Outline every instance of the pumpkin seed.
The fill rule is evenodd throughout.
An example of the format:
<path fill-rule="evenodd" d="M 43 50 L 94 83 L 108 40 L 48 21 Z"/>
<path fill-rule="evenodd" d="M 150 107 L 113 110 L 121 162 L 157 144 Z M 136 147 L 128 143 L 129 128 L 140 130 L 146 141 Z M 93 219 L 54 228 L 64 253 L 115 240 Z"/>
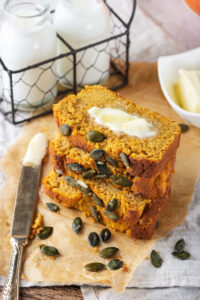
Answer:
<path fill-rule="evenodd" d="M 160 255 L 154 250 L 153 249 L 150 256 L 151 262 L 152 263 L 154 267 L 158 268 L 161 267 L 163 261 Z"/>
<path fill-rule="evenodd" d="M 85 194 L 89 196 L 91 196 L 92 192 L 92 190 L 86 185 L 88 184 L 84 184 L 86 183 L 80 180 L 77 180 L 76 183 L 77 183 L 77 187 Z"/>
<path fill-rule="evenodd" d="M 37 238 L 41 239 L 42 240 L 47 238 L 51 235 L 53 231 L 53 227 L 43 227 L 43 229 L 37 234 Z"/>
<path fill-rule="evenodd" d="M 189 126 L 186 124 L 180 123 L 179 126 L 181 127 L 181 131 L 182 133 L 186 133 L 189 129 Z"/>
<path fill-rule="evenodd" d="M 90 157 L 94 159 L 95 160 L 99 160 L 105 155 L 105 151 L 100 149 L 94 149 L 94 150 L 90 152 Z"/>
<path fill-rule="evenodd" d="M 106 211 L 110 211 L 111 212 L 115 210 L 116 209 L 118 204 L 118 200 L 116 199 L 111 199 L 108 203 L 106 207 Z"/>
<path fill-rule="evenodd" d="M 111 175 L 111 171 L 110 170 L 105 163 L 100 161 L 96 161 L 95 164 L 95 165 L 97 169 L 101 174 L 109 176 Z"/>
<path fill-rule="evenodd" d="M 116 213 L 108 211 L 104 211 L 104 213 L 106 216 L 107 217 L 112 220 L 115 221 L 116 221 L 120 218 L 119 217 Z"/>
<path fill-rule="evenodd" d="M 112 260 L 108 263 L 106 267 L 111 270 L 115 270 L 120 269 L 123 265 L 123 261 L 122 261 L 118 259 L 114 259 Z"/>
<path fill-rule="evenodd" d="M 97 262 L 92 262 L 94 263 L 90 263 L 86 265 L 85 264 L 85 268 L 89 271 L 96 272 L 102 270 L 105 266 L 104 264 Z"/>
<path fill-rule="evenodd" d="M 50 246 L 49 246 L 42 244 L 41 246 L 40 244 L 40 249 L 42 253 L 48 256 L 58 256 L 59 254 L 58 250 L 54 247 Z"/>
<path fill-rule="evenodd" d="M 157 230 L 159 227 L 161 222 L 159 221 L 161 220 L 158 220 L 155 227 Z"/>
<path fill-rule="evenodd" d="M 122 187 L 125 187 L 132 186 L 132 182 L 126 177 L 122 175 L 111 175 L 111 177 L 110 177 L 113 183 Z"/>
<path fill-rule="evenodd" d="M 98 197 L 94 192 L 92 196 L 92 197 L 94 201 L 97 206 L 104 207 L 104 203 L 102 199 Z"/>
<path fill-rule="evenodd" d="M 65 176 L 64 178 L 69 185 L 73 187 L 77 187 L 77 180 L 74 178 L 70 176 Z"/>
<path fill-rule="evenodd" d="M 95 176 L 96 175 L 96 171 L 91 169 L 91 170 L 86 171 L 83 175 L 83 179 L 89 179 Z"/>
<path fill-rule="evenodd" d="M 60 130 L 63 136 L 69 136 L 71 133 L 71 129 L 69 125 L 65 124 L 63 124 L 60 128 Z"/>
<path fill-rule="evenodd" d="M 110 258 L 114 256 L 115 256 L 119 249 L 120 248 L 112 247 L 109 247 L 102 249 L 99 254 L 100 254 L 101 257 L 106 258 Z"/>
<path fill-rule="evenodd" d="M 96 247 L 98 245 L 99 241 L 99 237 L 97 233 L 95 232 L 91 232 L 88 236 L 88 240 L 89 242 L 92 247 Z"/>
<path fill-rule="evenodd" d="M 81 165 L 77 163 L 71 163 L 73 164 L 68 164 L 67 166 L 69 170 L 74 171 L 72 172 L 80 173 L 84 171 L 84 167 Z"/>
<path fill-rule="evenodd" d="M 174 247 L 174 249 L 178 252 L 182 252 L 183 251 L 185 247 L 185 243 L 184 239 L 181 239 L 177 241 Z"/>
<path fill-rule="evenodd" d="M 104 229 L 100 232 L 100 237 L 101 241 L 105 243 L 106 242 L 109 240 L 110 240 L 111 236 L 111 233 L 109 229 L 106 228 Z"/>
<path fill-rule="evenodd" d="M 121 160 L 123 164 L 126 168 L 129 168 L 130 167 L 130 163 L 128 158 L 125 153 L 121 152 L 120 155 Z"/>
<path fill-rule="evenodd" d="M 91 214 L 98 223 L 100 223 L 100 214 L 99 213 L 94 206 L 90 206 L 90 210 Z"/>
<path fill-rule="evenodd" d="M 63 174 L 62 170 L 56 169 L 55 170 L 59 177 L 63 175 Z"/>
<path fill-rule="evenodd" d="M 97 174 L 95 177 L 98 179 L 105 179 L 109 177 L 109 176 L 102 174 Z"/>
<path fill-rule="evenodd" d="M 95 143 L 103 142 L 106 138 L 107 137 L 103 134 L 97 131 L 89 131 L 87 135 L 88 140 Z"/>
<path fill-rule="evenodd" d="M 175 252 L 172 252 L 172 255 L 182 260 L 186 260 L 190 258 L 190 253 L 186 251 L 177 252 L 173 251 Z"/>
<path fill-rule="evenodd" d="M 118 168 L 118 162 L 112 158 L 108 156 L 107 155 L 106 160 L 110 165 L 111 165 L 117 168 Z"/>
<path fill-rule="evenodd" d="M 52 211 L 54 212 L 58 212 L 60 210 L 59 206 L 53 203 L 46 203 L 47 208 Z"/>
<path fill-rule="evenodd" d="M 80 217 L 76 217 L 73 221 L 72 226 L 73 231 L 78 234 L 81 230 L 82 228 L 82 221 Z"/>

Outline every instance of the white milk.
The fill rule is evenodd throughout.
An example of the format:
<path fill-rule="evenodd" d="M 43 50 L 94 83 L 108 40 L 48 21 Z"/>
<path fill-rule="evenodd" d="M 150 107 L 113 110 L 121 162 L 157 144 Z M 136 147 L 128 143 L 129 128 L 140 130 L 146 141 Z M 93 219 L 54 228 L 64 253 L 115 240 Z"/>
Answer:
<path fill-rule="evenodd" d="M 40 62 L 56 56 L 56 34 L 53 26 L 49 20 L 49 10 L 48 1 L 37 0 L 27 3 L 24 1 L 11 0 L 6 2 L 4 7 L 6 19 L 0 32 L 0 56 L 8 69 L 15 71 Z M 53 74 L 56 72 L 56 63 L 52 67 L 54 73 L 49 68 L 52 63 L 49 63 L 24 72 L 17 73 L 13 75 L 13 95 L 15 107 L 21 110 L 34 110 L 39 106 L 53 100 L 57 93 L 56 80 L 56 76 Z M 3 98 L 8 101 L 11 101 L 10 94 L 10 81 L 7 72 L 2 71 Z"/>
<path fill-rule="evenodd" d="M 56 10 L 54 18 L 54 23 L 57 33 L 75 49 L 77 49 L 102 40 L 109 37 L 110 33 L 110 19 L 108 10 L 102 0 L 61 0 Z M 109 75 L 110 58 L 109 51 L 109 43 L 105 43 L 93 48 L 89 48 L 86 52 L 82 51 L 77 54 L 77 83 L 80 87 L 87 84 L 90 85 L 97 83 L 102 83 L 106 81 Z M 61 78 L 60 80 L 63 85 L 68 86 L 73 85 L 73 58 L 71 55 L 70 57 L 58 60 L 58 73 Z M 69 48 L 64 45 L 61 41 L 58 41 L 58 54 L 62 54 L 68 52 Z M 107 54 L 104 50 L 107 45 Z"/>

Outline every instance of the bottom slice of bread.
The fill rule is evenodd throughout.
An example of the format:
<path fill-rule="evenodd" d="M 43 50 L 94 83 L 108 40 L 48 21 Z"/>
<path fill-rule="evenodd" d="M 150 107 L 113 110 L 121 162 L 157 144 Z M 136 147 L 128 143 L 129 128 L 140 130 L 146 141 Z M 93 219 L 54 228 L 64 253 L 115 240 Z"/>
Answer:
<path fill-rule="evenodd" d="M 160 214 L 170 195 L 170 183 L 168 183 L 165 194 L 161 197 L 152 200 L 150 199 L 144 199 L 140 196 L 135 196 L 130 192 L 119 190 L 112 185 L 105 182 L 88 180 L 84 181 L 91 190 L 90 195 L 86 194 L 76 187 L 68 184 L 65 176 L 59 176 L 54 170 L 43 180 L 43 184 L 46 194 L 66 207 L 77 209 L 84 212 L 86 216 L 93 217 L 91 214 L 91 206 L 96 210 L 100 217 L 101 223 L 112 230 L 126 233 L 129 236 L 133 238 L 144 239 L 149 239 L 152 235 Z M 118 220 L 114 221 L 107 217 L 105 213 L 106 207 L 108 203 L 111 199 L 117 199 L 118 203 L 117 207 L 114 212 L 118 216 Z M 103 202 L 103 207 L 96 205 L 93 199 L 94 195 L 98 196 Z M 81 180 L 78 175 L 75 175 L 75 180 Z M 67 176 L 72 176 L 73 172 L 68 172 Z"/>

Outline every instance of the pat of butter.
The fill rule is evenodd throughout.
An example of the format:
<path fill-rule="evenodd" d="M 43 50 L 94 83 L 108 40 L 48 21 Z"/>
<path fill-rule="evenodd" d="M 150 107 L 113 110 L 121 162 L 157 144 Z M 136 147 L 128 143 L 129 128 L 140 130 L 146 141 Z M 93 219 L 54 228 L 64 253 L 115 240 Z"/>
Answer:
<path fill-rule="evenodd" d="M 156 133 L 155 128 L 154 130 L 153 125 L 148 122 L 143 118 L 139 117 L 138 116 L 129 114 L 119 109 L 107 108 L 103 108 L 93 107 L 88 110 L 90 116 L 95 119 L 95 122 L 100 125 L 107 127 L 111 130 L 117 134 L 126 134 L 130 136 L 135 136 L 139 138 L 145 138 L 154 136 Z"/>
<path fill-rule="evenodd" d="M 177 94 L 180 105 L 182 108 L 190 112 L 196 113 L 200 113 L 200 71 L 194 70 L 182 70 L 182 69 L 178 71 L 179 75 L 179 78 L 177 84 Z"/>
<path fill-rule="evenodd" d="M 24 166 L 31 165 L 35 165 L 37 166 L 41 164 L 42 160 L 46 153 L 47 145 L 48 145 L 47 140 L 44 134 L 42 133 L 37 133 L 32 139 L 29 144 L 24 158 L 23 163 Z"/>

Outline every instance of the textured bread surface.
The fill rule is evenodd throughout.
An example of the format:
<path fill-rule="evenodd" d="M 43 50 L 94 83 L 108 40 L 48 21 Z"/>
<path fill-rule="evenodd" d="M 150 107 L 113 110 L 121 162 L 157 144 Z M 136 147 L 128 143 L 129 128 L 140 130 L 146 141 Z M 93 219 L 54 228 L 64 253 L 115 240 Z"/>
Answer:
<path fill-rule="evenodd" d="M 77 95 L 71 95 L 54 105 L 54 116 L 59 128 L 64 124 L 69 125 L 71 130 L 68 136 L 63 136 L 59 129 L 59 137 L 51 142 L 49 148 L 51 162 L 54 169 L 43 181 L 44 189 L 49 196 L 63 205 L 83 211 L 85 215 L 91 217 L 91 205 L 95 208 L 100 215 L 101 223 L 113 230 L 123 232 L 134 238 L 147 239 L 151 237 L 162 210 L 170 196 L 170 181 L 174 168 L 176 152 L 180 142 L 180 128 L 176 122 L 135 104 L 131 100 L 126 99 L 102 86 L 88 86 Z M 101 108 L 111 108 L 120 109 L 128 113 L 142 118 L 151 124 L 157 135 L 147 138 L 139 138 L 125 134 L 117 134 L 106 127 L 97 124 L 93 118 L 89 115 L 88 110 L 95 106 Z M 94 159 L 90 157 L 90 152 L 95 149 L 104 150 L 104 156 L 99 160 L 109 166 L 110 174 L 105 178 L 100 178 L 83 179 L 84 172 L 90 169 L 96 170 L 96 174 L 102 174 L 95 163 Z M 114 221 L 107 217 L 105 213 L 105 207 L 111 199 L 118 199 L 118 205 L 114 212 L 118 215 L 118 219 Z M 131 184 L 127 187 L 120 187 L 113 183 L 111 174 L 127 176 Z M 76 180 L 83 181 L 88 186 L 91 193 L 81 191 L 79 185 L 72 186 L 67 183 L 66 176 L 71 176 Z M 105 139 L 98 143 L 89 141 L 87 135 L 89 131 L 97 131 L 105 135 Z M 80 164 L 82 169 L 78 172 L 71 171 L 69 164 L 73 163 Z M 120 155 L 122 151 L 128 157 L 129 165 L 123 165 Z M 103 202 L 103 207 L 97 206 L 92 195 L 96 194 Z M 107 160 L 108 156 L 117 161 L 117 166 L 112 166 Z"/>
<path fill-rule="evenodd" d="M 128 174 L 126 169 L 120 161 L 118 162 L 118 166 L 117 168 L 107 163 L 105 159 L 106 155 L 100 160 L 105 162 L 109 168 L 112 174 L 118 175 L 122 174 L 127 177 L 132 181 L 132 186 L 128 190 L 132 191 L 135 195 L 140 194 L 144 197 L 147 197 L 152 199 L 160 197 L 166 193 L 166 187 L 170 181 L 171 175 L 174 169 L 175 155 L 171 157 L 169 161 L 166 162 L 166 165 L 163 165 L 162 169 L 149 179 L 144 176 L 140 176 L 133 177 Z M 95 166 L 95 161 L 90 156 L 89 152 L 86 151 L 79 148 L 74 147 L 70 141 L 64 137 L 60 137 L 50 142 L 49 149 L 51 162 L 54 169 L 59 169 L 64 173 L 68 171 L 68 164 L 74 163 L 78 163 L 84 167 L 85 171 L 92 169 L 98 172 Z M 109 182 L 113 182 L 109 179 L 103 179 Z"/>
<path fill-rule="evenodd" d="M 91 216 L 90 206 L 94 206 L 101 215 L 101 221 L 104 225 L 113 230 L 124 232 L 129 236 L 144 239 L 150 238 L 152 235 L 157 221 L 160 215 L 161 210 L 169 197 L 169 183 L 165 193 L 163 196 L 153 200 L 149 199 L 144 199 L 140 196 L 134 196 L 133 193 L 117 189 L 108 183 L 101 180 L 84 180 L 84 181 L 98 197 L 102 199 L 105 207 L 99 207 L 94 202 L 92 196 L 89 196 L 82 192 L 76 187 L 70 186 L 66 181 L 64 176 L 60 176 L 54 171 L 53 171 L 44 179 L 43 184 L 45 191 L 50 197 L 63 205 L 63 206 L 75 208 L 84 212 L 87 216 Z M 117 221 L 113 221 L 106 217 L 104 213 L 107 203 L 114 198 L 118 200 L 118 206 L 114 212 L 118 214 L 119 218 Z M 72 176 L 79 180 L 83 179 L 78 175 L 68 170 L 67 175 Z"/>
<path fill-rule="evenodd" d="M 74 146 L 89 151 L 98 148 L 102 149 L 110 156 L 115 159 L 119 160 L 119 155 L 122 151 L 128 156 L 131 164 L 128 172 L 133 176 L 139 176 L 152 177 L 162 169 L 175 153 L 180 141 L 180 128 L 176 122 L 166 117 L 164 117 L 141 106 L 134 104 L 131 100 L 123 98 L 120 95 L 101 86 L 88 86 L 76 95 L 71 95 L 54 105 L 54 114 L 58 127 L 66 123 L 71 127 L 72 133 L 67 137 Z M 90 117 L 88 111 L 93 105 L 102 108 L 108 107 L 120 109 L 130 114 L 136 115 L 145 119 L 153 125 L 157 132 L 154 137 L 143 138 L 138 138 L 124 134 L 118 135 L 114 134 L 111 130 L 95 123 L 93 118 Z M 96 143 L 90 142 L 87 138 L 87 133 L 94 130 L 102 133 L 107 137 L 102 143 Z"/>

